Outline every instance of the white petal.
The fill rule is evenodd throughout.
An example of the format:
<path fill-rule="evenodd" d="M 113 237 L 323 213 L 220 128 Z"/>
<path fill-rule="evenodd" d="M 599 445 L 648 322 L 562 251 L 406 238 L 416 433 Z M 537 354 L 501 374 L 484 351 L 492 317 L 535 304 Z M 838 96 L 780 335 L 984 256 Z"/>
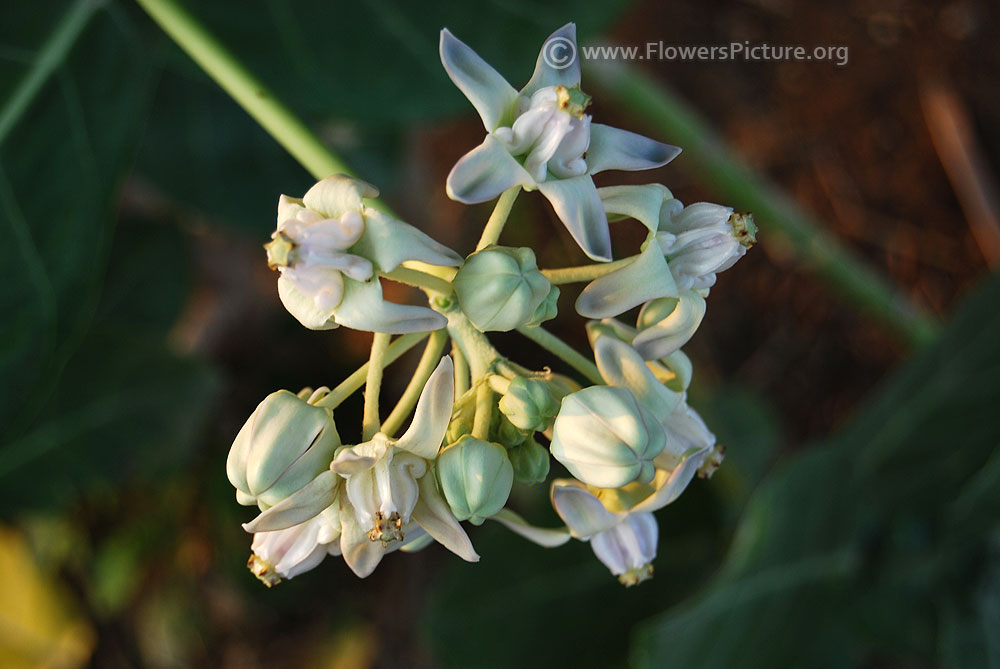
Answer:
<path fill-rule="evenodd" d="M 441 31 L 440 42 L 440 55 L 444 68 L 451 79 L 476 108 L 488 133 L 499 126 L 512 111 L 518 94 L 514 89 L 499 73 L 468 46 L 454 36 L 446 27 Z"/>
<path fill-rule="evenodd" d="M 508 509 L 504 508 L 489 518 L 499 522 L 515 533 L 541 546 L 548 548 L 560 546 L 569 541 L 571 537 L 567 529 L 563 528 L 558 529 L 537 527 L 530 524 L 519 515 Z"/>
<path fill-rule="evenodd" d="M 468 536 L 451 512 L 446 502 L 438 490 L 434 474 L 430 473 L 419 480 L 420 494 L 411 518 L 437 541 L 464 560 L 471 562 L 479 562 L 479 556 L 475 551 Z"/>
<path fill-rule="evenodd" d="M 513 157 L 500 141 L 491 135 L 487 135 L 482 144 L 463 156 L 452 169 L 447 178 L 446 189 L 448 195 L 451 199 L 467 204 L 473 204 L 492 200 L 511 187 L 518 185 L 534 189 L 535 181 L 531 176 Z"/>
<path fill-rule="evenodd" d="M 664 186 L 660 184 L 648 184 L 646 185 L 624 185 L 599 188 L 598 192 L 610 221 L 622 217 L 633 218 L 643 223 L 650 231 L 654 232 L 658 229 L 661 210 L 665 201 L 673 197 L 670 191 Z"/>
<path fill-rule="evenodd" d="M 568 179 L 551 179 L 538 184 L 538 189 L 549 201 L 558 216 L 579 246 L 590 258 L 600 261 L 610 261 L 612 257 L 610 235 L 607 218 L 596 189 L 590 176 L 584 175 Z"/>
<path fill-rule="evenodd" d="M 374 466 L 376 459 L 370 456 L 359 454 L 355 448 L 345 448 L 337 454 L 330 466 L 333 471 L 344 477 L 359 474 L 370 469 Z"/>
<path fill-rule="evenodd" d="M 598 336 L 594 347 L 596 363 L 603 379 L 610 385 L 625 387 L 632 391 L 636 398 L 661 421 L 671 415 L 682 399 L 682 395 L 669 390 L 656 378 L 643 359 L 632 347 L 616 338 L 609 336 Z"/>
<path fill-rule="evenodd" d="M 656 488 L 655 492 L 632 509 L 633 512 L 653 512 L 675 501 L 686 488 L 691 481 L 709 453 L 711 448 L 705 448 L 700 450 L 693 450 L 683 457 L 680 463 L 670 471 L 659 469 L 653 483 Z"/>
<path fill-rule="evenodd" d="M 553 506 L 560 517 L 565 522 L 573 537 L 580 539 L 587 539 L 596 534 L 609 529 L 620 521 L 620 515 L 609 512 L 594 495 L 574 481 L 559 479 L 552 482 L 551 499 Z"/>
<path fill-rule="evenodd" d="M 408 553 L 418 552 L 434 543 L 433 537 L 428 534 L 418 525 L 411 525 L 405 532 L 405 538 L 399 548 L 400 551 Z"/>
<path fill-rule="evenodd" d="M 366 182 L 340 174 L 336 174 L 325 178 L 311 187 L 302 200 L 306 207 L 318 212 L 328 218 L 338 219 L 345 213 L 351 211 L 357 211 L 362 207 L 362 197 L 373 198 L 379 197 L 379 190 Z"/>
<path fill-rule="evenodd" d="M 430 331 L 443 328 L 447 322 L 444 316 L 426 307 L 394 304 L 383 299 L 381 284 L 376 278 L 367 282 L 345 281 L 345 294 L 333 315 L 337 324 L 358 330 L 396 334 Z"/>
<path fill-rule="evenodd" d="M 380 541 L 371 541 L 358 525 L 350 508 L 345 506 L 342 510 L 342 532 L 340 540 L 340 549 L 346 563 L 358 577 L 365 578 L 373 572 L 387 551 Z"/>
<path fill-rule="evenodd" d="M 679 147 L 671 146 L 631 132 L 593 122 L 591 126 L 591 142 L 586 158 L 590 173 L 595 174 L 608 169 L 634 171 L 660 167 L 669 162 L 682 151 Z"/>
<path fill-rule="evenodd" d="M 259 515 L 252 521 L 243 525 L 244 530 L 252 533 L 285 529 L 304 522 L 314 517 L 335 501 L 337 494 L 337 484 L 340 480 L 332 471 L 323 471 L 311 482 L 290 496 L 282 500 Z"/>
<path fill-rule="evenodd" d="M 593 537 L 591 543 L 594 553 L 609 569 L 615 575 L 621 575 L 630 570 L 637 569 L 649 563 L 655 558 L 658 533 L 658 528 L 654 517 L 649 513 L 632 513 L 614 528 Z"/>
<path fill-rule="evenodd" d="M 575 23 L 568 23 L 551 34 L 544 43 L 537 59 L 533 76 L 521 91 L 523 95 L 530 95 L 542 88 L 561 85 L 571 88 L 579 84 L 581 79 L 579 56 L 577 44 Z"/>
<path fill-rule="evenodd" d="M 299 291 L 291 280 L 283 276 L 278 277 L 278 292 L 280 300 L 288 312 L 307 328 L 315 330 L 326 330 L 338 327 L 337 323 L 332 320 L 333 309 L 320 309 L 313 297 L 305 295 Z"/>
<path fill-rule="evenodd" d="M 419 397 L 411 425 L 395 444 L 399 448 L 426 459 L 433 459 L 437 454 L 445 435 L 451 417 L 454 400 L 454 368 L 450 356 L 444 356 L 426 383 Z"/>
<path fill-rule="evenodd" d="M 655 242 L 648 243 L 646 249 L 627 265 L 611 273 L 594 280 L 584 288 L 576 302 L 576 309 L 583 317 L 599 319 L 618 316 L 628 310 L 650 300 L 663 297 L 677 297 L 679 293 L 675 280 L 659 247 Z"/>
<path fill-rule="evenodd" d="M 461 256 L 416 228 L 374 209 L 367 209 L 365 213 L 366 224 L 363 236 L 351 249 L 351 253 L 369 259 L 383 272 L 390 272 L 405 261 L 414 260 L 437 266 L 459 266 L 462 261 Z"/>

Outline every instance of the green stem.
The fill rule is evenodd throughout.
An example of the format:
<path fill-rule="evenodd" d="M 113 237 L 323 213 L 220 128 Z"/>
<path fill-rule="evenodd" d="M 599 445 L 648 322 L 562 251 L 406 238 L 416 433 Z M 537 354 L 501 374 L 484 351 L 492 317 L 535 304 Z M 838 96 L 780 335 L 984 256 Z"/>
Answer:
<path fill-rule="evenodd" d="M 553 284 L 557 285 L 581 282 L 588 282 L 613 272 L 635 261 L 635 256 L 611 262 L 554 269 L 541 269 L 540 272 Z"/>
<path fill-rule="evenodd" d="M 331 391 L 327 396 L 320 400 L 316 404 L 330 409 L 334 409 L 365 384 L 370 363 L 365 363 Z M 392 363 L 428 336 L 429 332 L 404 334 L 390 344 L 384 356 L 384 366 Z"/>
<path fill-rule="evenodd" d="M 598 384 L 604 384 L 596 365 L 563 341 L 554 335 L 537 326 L 533 327 L 521 326 L 516 329 L 521 334 L 554 354 L 568 364 L 593 383 Z"/>
<path fill-rule="evenodd" d="M 2 144 L 57 68 L 64 62 L 69 52 L 82 33 L 90 18 L 103 3 L 92 0 L 77 0 L 61 17 L 46 42 L 40 47 L 27 72 L 7 99 L 0 113 L 0 146 Z"/>
<path fill-rule="evenodd" d="M 391 437 L 399 430 L 403 422 L 415 406 L 423 389 L 432 373 L 440 362 L 442 351 L 447 340 L 447 330 L 437 330 L 430 335 L 421 358 L 412 377 L 398 402 L 382 425 L 381 431 Z"/>
<path fill-rule="evenodd" d="M 452 351 L 452 355 L 454 364 L 455 380 L 455 396 L 460 397 L 470 388 L 470 372 L 467 359 L 459 346 L 453 342 Z"/>
<path fill-rule="evenodd" d="M 394 270 L 383 274 L 384 277 L 394 281 L 419 288 L 426 291 L 427 290 L 446 295 L 452 294 L 453 290 L 452 284 L 448 281 L 425 272 L 403 267 L 398 267 Z"/>
<path fill-rule="evenodd" d="M 493 410 L 493 392 L 488 383 L 482 380 L 477 390 L 476 403 L 472 433 L 473 437 L 485 441 L 489 439 L 489 431 Z"/>
<path fill-rule="evenodd" d="M 448 332 L 454 342 L 462 351 L 469 366 L 472 385 L 477 383 L 490 372 L 490 367 L 494 362 L 502 357 L 489 341 L 487 337 L 474 326 L 452 300 L 431 298 L 431 306 L 448 318 Z M 447 302 L 447 307 L 441 304 Z"/>
<path fill-rule="evenodd" d="M 352 170 L 324 146 L 320 139 L 286 107 L 193 17 L 173 0 L 136 0 L 175 42 L 274 138 L 318 180 L 336 173 L 353 175 Z M 376 200 L 370 203 L 377 208 L 385 208 Z"/>
<path fill-rule="evenodd" d="M 645 122 L 665 138 L 685 148 L 686 165 L 691 165 L 716 187 L 720 195 L 739 208 L 752 211 L 760 224 L 763 234 L 769 237 L 776 248 L 782 244 L 794 252 L 792 256 L 804 262 L 805 266 L 827 282 L 851 302 L 914 345 L 921 345 L 933 339 L 939 324 L 912 304 L 908 297 L 851 252 L 816 219 L 806 213 L 777 187 L 763 179 L 733 155 L 703 120 L 674 93 L 650 76 L 631 66 L 621 64 L 589 62 L 588 79 L 596 81 L 604 95 Z"/>
<path fill-rule="evenodd" d="M 373 338 L 366 379 L 362 425 L 362 441 L 370 441 L 381 428 L 381 423 L 379 415 L 379 400 L 385 362 L 385 357 L 390 341 L 391 335 L 383 333 L 375 332 Z"/>
<path fill-rule="evenodd" d="M 513 205 L 521 189 L 521 186 L 514 186 L 501 194 L 490 217 L 485 225 L 480 239 L 476 247 L 476 252 L 497 243 L 511 211 Z"/>

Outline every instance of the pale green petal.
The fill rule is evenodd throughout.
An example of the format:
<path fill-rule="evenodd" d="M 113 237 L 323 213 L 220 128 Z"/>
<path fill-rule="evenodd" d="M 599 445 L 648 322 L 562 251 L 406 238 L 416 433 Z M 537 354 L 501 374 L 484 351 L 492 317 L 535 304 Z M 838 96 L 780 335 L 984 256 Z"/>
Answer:
<path fill-rule="evenodd" d="M 521 91 L 522 95 L 530 96 L 541 88 L 560 85 L 570 88 L 579 85 L 581 80 L 580 65 L 580 55 L 577 48 L 576 29 L 575 23 L 567 23 L 549 36 L 540 50 L 533 76 Z"/>
<path fill-rule="evenodd" d="M 349 211 L 360 211 L 362 204 L 362 198 L 376 198 L 379 194 L 378 189 L 364 181 L 340 174 L 336 174 L 323 179 L 310 188 L 302 199 L 306 207 L 316 211 L 328 218 L 338 219 L 345 213 Z"/>
<path fill-rule="evenodd" d="M 447 322 L 445 317 L 427 307 L 395 304 L 384 300 L 380 282 L 376 279 L 366 282 L 359 282 L 347 279 L 343 298 L 333 315 L 339 325 L 358 330 L 396 334 L 430 331 L 443 328 Z"/>
<path fill-rule="evenodd" d="M 444 356 L 428 380 L 420 394 L 411 425 L 395 444 L 399 448 L 429 460 L 435 457 L 443 441 L 451 417 L 454 400 L 454 367 L 450 356 Z"/>
<path fill-rule="evenodd" d="M 681 401 L 682 395 L 668 389 L 656 378 L 643 359 L 631 346 L 615 338 L 608 336 L 599 336 L 594 347 L 596 363 L 603 379 L 610 385 L 625 387 L 632 391 L 636 398 L 661 421 L 671 414 Z"/>
<path fill-rule="evenodd" d="M 535 189 L 535 181 L 531 176 L 511 155 L 501 142 L 491 135 L 487 135 L 482 144 L 463 156 L 452 169 L 447 178 L 446 191 L 451 199 L 467 204 L 473 204 L 492 200 L 511 187 L 519 185 L 529 189 Z"/>
<path fill-rule="evenodd" d="M 467 534 L 452 514 L 446 502 L 439 491 L 433 473 L 430 472 L 419 480 L 419 497 L 411 517 L 416 522 L 430 535 L 449 550 L 468 562 L 479 562 L 479 556 L 475 551 Z"/>
<path fill-rule="evenodd" d="M 596 279 L 585 287 L 576 302 L 576 310 L 584 317 L 597 319 L 617 316 L 649 300 L 664 297 L 676 297 L 679 293 L 675 280 L 658 245 L 653 242 L 629 264 L 611 273 Z"/>
<path fill-rule="evenodd" d="M 573 537 L 580 539 L 587 539 L 600 532 L 610 529 L 620 521 L 621 516 L 608 511 L 595 496 L 575 481 L 559 479 L 552 482 L 551 497 L 553 506 L 560 517 L 566 524 Z"/>
<path fill-rule="evenodd" d="M 641 222 L 652 232 L 657 231 L 659 225 L 661 209 L 665 200 L 672 198 L 670 191 L 664 186 L 660 184 L 648 184 L 644 185 L 624 185 L 599 188 L 598 192 L 610 221 L 622 218 L 633 218 Z"/>
<path fill-rule="evenodd" d="M 445 28 L 441 32 L 439 49 L 442 63 L 449 77 L 470 101 L 478 112 L 487 131 L 491 131 L 503 124 L 512 113 L 518 94 L 515 90 L 500 74 L 469 47 Z"/>
<path fill-rule="evenodd" d="M 489 518 L 499 522 L 515 533 L 541 546 L 548 548 L 561 546 L 570 540 L 571 536 L 568 530 L 564 528 L 542 528 L 531 525 L 519 515 L 508 509 L 504 508 Z"/>
<path fill-rule="evenodd" d="M 558 216 L 579 246 L 591 258 L 598 261 L 610 261 L 612 257 L 610 235 L 607 218 L 593 181 L 589 175 L 565 179 L 550 179 L 537 185 L 538 189 L 549 201 Z"/>
<path fill-rule="evenodd" d="M 606 170 L 623 170 L 632 171 L 649 169 L 664 166 L 681 152 L 681 148 L 659 142 L 635 133 L 597 123 L 591 123 L 591 141 L 586 157 L 590 175 Z"/>
<path fill-rule="evenodd" d="M 680 348 L 689 341 L 700 324 L 704 316 L 706 308 L 705 300 L 694 291 L 684 291 L 670 314 L 647 327 L 643 327 L 644 316 L 655 310 L 655 302 L 647 303 L 640 312 L 640 331 L 633 340 L 633 346 L 645 360 L 653 360 L 664 358 Z"/>
<path fill-rule="evenodd" d="M 361 239 L 348 250 L 352 256 L 360 256 L 371 260 L 381 272 L 390 272 L 398 267 L 403 261 L 414 260 L 437 266 L 459 266 L 463 258 L 448 247 L 436 241 L 415 227 L 394 218 L 382 212 L 369 208 L 364 211 L 365 229 Z"/>
<path fill-rule="evenodd" d="M 398 550 L 408 553 L 414 553 L 420 551 L 434 543 L 433 537 L 422 530 L 419 526 L 415 526 L 413 530 L 408 530 L 403 543 Z"/>
<path fill-rule="evenodd" d="M 327 470 L 320 474 L 311 482 L 292 495 L 284 499 L 260 514 L 252 521 L 242 526 L 248 532 L 274 531 L 287 528 L 304 522 L 314 517 L 336 500 L 339 478 L 331 471 Z"/>

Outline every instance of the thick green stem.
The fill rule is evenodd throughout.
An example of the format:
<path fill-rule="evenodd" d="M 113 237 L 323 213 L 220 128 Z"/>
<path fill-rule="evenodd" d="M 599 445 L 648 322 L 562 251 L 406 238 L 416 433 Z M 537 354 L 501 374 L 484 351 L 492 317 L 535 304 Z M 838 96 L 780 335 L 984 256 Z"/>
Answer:
<path fill-rule="evenodd" d="M 327 408 L 334 409 L 365 384 L 370 363 L 365 363 L 331 391 L 327 396 L 320 400 L 316 404 Z M 429 332 L 404 334 L 390 344 L 384 356 L 384 365 L 391 364 L 429 335 Z"/>
<path fill-rule="evenodd" d="M 401 428 L 403 422 L 415 406 L 427 381 L 439 363 L 442 351 L 447 340 L 447 330 L 439 330 L 432 333 L 429 338 L 421 358 L 412 377 L 398 402 L 382 425 L 381 431 L 391 437 Z"/>
<path fill-rule="evenodd" d="M 452 298 L 442 297 L 432 297 L 430 303 L 433 308 L 443 314 L 448 320 L 448 332 L 454 342 L 461 350 L 470 368 L 471 381 L 473 386 L 490 372 L 490 368 L 494 362 L 502 357 L 499 353 L 490 343 L 486 336 L 471 323 Z"/>
<path fill-rule="evenodd" d="M 397 282 L 419 288 L 426 291 L 431 291 L 447 295 L 453 292 L 452 284 L 448 281 L 433 275 L 421 271 L 403 267 L 398 267 L 390 272 L 383 274 L 384 277 Z"/>
<path fill-rule="evenodd" d="M 503 192 L 499 198 L 491 215 L 484 228 L 480 239 L 476 247 L 476 252 L 497 243 L 508 218 L 514 203 L 521 189 L 521 186 L 515 186 Z"/>
<path fill-rule="evenodd" d="M 557 285 L 581 282 L 588 282 L 611 273 L 635 261 L 636 257 L 632 256 L 611 262 L 555 269 L 541 269 L 540 272 L 553 284 Z"/>
<path fill-rule="evenodd" d="M 49 38 L 38 50 L 27 72 L 7 99 L 0 111 L 0 146 L 29 107 L 54 72 L 64 61 L 94 13 L 103 3 L 92 0 L 77 0 L 60 18 Z"/>
<path fill-rule="evenodd" d="M 379 415 L 379 402 L 381 386 L 385 364 L 385 356 L 390 342 L 391 334 L 374 332 L 366 378 L 362 427 L 362 440 L 367 441 L 373 438 L 381 429 L 381 423 Z"/>
<path fill-rule="evenodd" d="M 470 372 L 467 359 L 459 346 L 453 342 L 452 351 L 452 355 L 454 364 L 455 382 L 455 397 L 460 397 L 470 388 Z"/>
<path fill-rule="evenodd" d="M 473 437 L 484 441 L 488 440 L 489 434 L 489 430 L 494 406 L 493 399 L 493 392 L 488 383 L 483 378 L 477 390 L 476 405 L 472 434 Z"/>
<path fill-rule="evenodd" d="M 554 335 L 537 326 L 533 327 L 519 326 L 517 331 L 552 353 L 568 364 L 593 383 L 598 384 L 604 384 L 596 365 L 563 341 Z"/>
<path fill-rule="evenodd" d="M 761 178 L 732 154 L 702 119 L 675 94 L 657 81 L 634 67 L 618 63 L 589 62 L 588 80 L 596 81 L 603 95 L 645 122 L 663 138 L 684 147 L 685 165 L 692 166 L 714 185 L 721 196 L 740 209 L 752 211 L 761 226 L 763 243 L 786 246 L 792 252 L 790 256 L 803 262 L 805 267 L 826 281 L 846 298 L 914 345 L 924 344 L 934 337 L 939 325 L 923 312 L 916 309 L 907 296 L 852 253 L 817 220 L 803 211 L 777 187 Z"/>

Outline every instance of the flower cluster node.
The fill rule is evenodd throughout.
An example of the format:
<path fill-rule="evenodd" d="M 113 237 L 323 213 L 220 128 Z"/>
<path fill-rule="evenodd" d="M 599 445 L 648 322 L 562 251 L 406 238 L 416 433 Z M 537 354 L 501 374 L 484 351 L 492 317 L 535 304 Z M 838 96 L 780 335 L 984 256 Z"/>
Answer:
<path fill-rule="evenodd" d="M 376 333 L 368 366 L 337 386 L 273 392 L 254 410 L 234 440 L 226 466 L 238 503 L 257 507 L 259 514 L 243 527 L 253 535 L 248 569 L 268 587 L 313 569 L 328 556 L 339 556 L 358 577 L 368 577 L 389 552 L 414 552 L 436 542 L 470 563 L 479 559 L 462 522 L 479 525 L 490 519 L 542 546 L 555 547 L 573 539 L 589 543 L 595 555 L 622 584 L 631 587 L 652 577 L 659 530 L 654 513 L 676 500 L 695 477 L 709 478 L 722 462 L 725 450 L 687 399 L 694 366 L 682 349 L 698 329 L 718 274 L 733 266 L 757 240 L 753 217 L 713 203 L 683 204 L 661 183 L 596 187 L 592 175 L 608 170 L 644 170 L 661 167 L 679 154 L 677 147 L 596 122 L 587 112 L 592 98 L 581 90 L 579 62 L 555 69 L 541 53 L 529 81 L 518 90 L 447 29 L 441 32 L 440 54 L 446 73 L 477 110 L 486 133 L 481 144 L 458 159 L 444 186 L 451 199 L 471 204 L 500 198 L 474 252 L 464 256 L 370 203 L 380 194 L 374 185 L 343 175 L 326 176 L 299 197 L 279 196 L 276 229 L 265 246 L 268 265 L 278 272 L 278 294 L 287 311 L 308 329 L 325 330 L 344 327 Z M 515 199 L 523 190 L 545 198 L 573 241 L 593 264 L 541 270 L 533 248 L 504 246 L 498 243 Z M 485 333 L 516 331 L 568 362 L 578 377 L 528 368 L 498 352 Z M 579 353 L 540 326 L 558 314 L 561 283 L 586 283 L 573 306 L 584 319 L 592 356 Z M 392 412 L 383 411 L 381 385 L 386 366 L 422 336 L 427 338 L 425 351 Z M 507 507 L 513 498 L 548 482 L 549 500 L 564 526 L 538 528 Z M 365 378 L 362 437 L 344 445 L 333 417 L 344 398 L 360 389 Z M 609 223 L 627 220 L 641 227 L 645 240 L 629 254 L 613 262 Z M 400 281 L 423 290 L 427 303 L 405 304 L 385 300 L 382 281 Z M 576 44 L 576 26 L 568 23 L 549 37 Z M 574 478 L 549 479 L 553 459 Z"/>

